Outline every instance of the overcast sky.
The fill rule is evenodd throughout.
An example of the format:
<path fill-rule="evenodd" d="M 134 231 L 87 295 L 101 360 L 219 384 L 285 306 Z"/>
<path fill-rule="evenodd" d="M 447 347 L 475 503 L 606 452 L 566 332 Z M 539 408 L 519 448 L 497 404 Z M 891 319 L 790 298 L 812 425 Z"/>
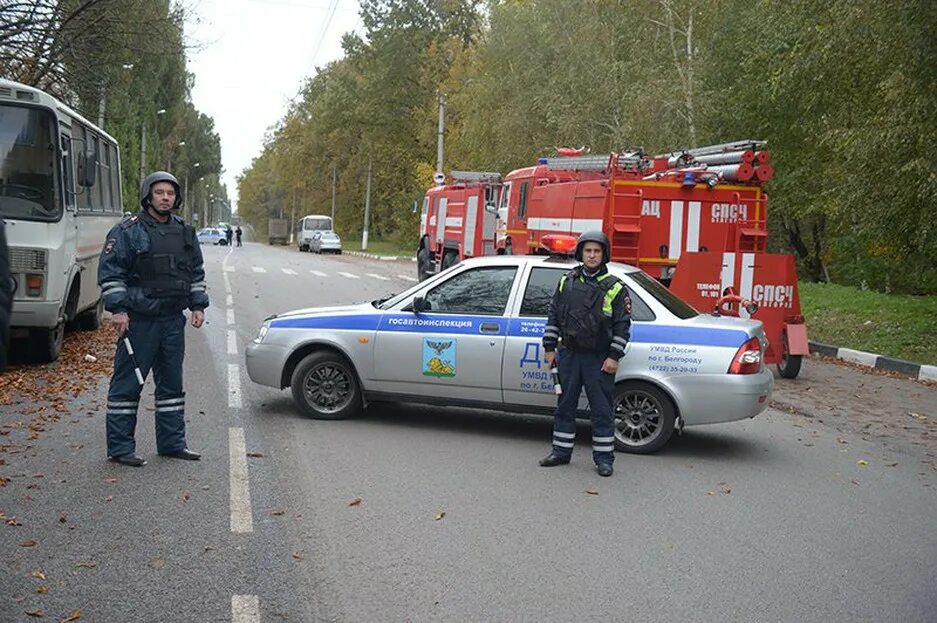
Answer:
<path fill-rule="evenodd" d="M 362 32 L 357 0 L 194 0 L 186 24 L 187 45 L 193 46 L 188 55 L 188 68 L 194 75 L 193 103 L 198 110 L 214 118 L 215 128 L 220 137 L 224 172 L 222 178 L 232 199 L 236 199 L 237 188 L 235 179 L 261 152 L 264 135 L 284 114 L 290 100 L 296 97 L 305 78 L 314 74 L 316 68 L 342 56 L 341 36 L 348 31 Z"/>

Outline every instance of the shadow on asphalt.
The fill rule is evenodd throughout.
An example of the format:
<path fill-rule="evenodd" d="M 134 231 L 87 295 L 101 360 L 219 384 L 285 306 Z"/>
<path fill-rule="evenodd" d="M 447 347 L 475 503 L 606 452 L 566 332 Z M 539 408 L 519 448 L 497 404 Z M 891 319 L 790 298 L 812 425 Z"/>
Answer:
<path fill-rule="evenodd" d="M 383 425 L 505 438 L 517 438 L 548 443 L 552 433 L 552 417 L 545 415 L 511 413 L 451 407 L 437 407 L 417 404 L 373 402 L 353 420 Z M 703 427 L 686 429 L 682 435 L 677 435 L 657 454 L 662 457 L 687 458 L 707 458 L 741 460 L 757 458 L 763 455 L 763 450 L 756 443 L 725 430 L 721 431 Z M 262 417 L 289 420 L 312 420 L 299 411 L 287 391 L 280 396 L 267 398 L 262 403 Z M 587 420 L 577 420 L 577 443 L 588 443 L 591 433 L 591 426 Z"/>

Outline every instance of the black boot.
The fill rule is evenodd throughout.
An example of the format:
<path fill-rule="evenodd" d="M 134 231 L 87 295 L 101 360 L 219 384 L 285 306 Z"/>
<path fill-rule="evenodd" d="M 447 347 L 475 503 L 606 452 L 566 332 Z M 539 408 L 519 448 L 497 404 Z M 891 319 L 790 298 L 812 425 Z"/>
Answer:
<path fill-rule="evenodd" d="M 551 467 L 559 465 L 567 464 L 571 461 L 569 457 L 564 457 L 559 455 L 552 451 L 548 456 L 544 458 L 539 461 L 539 465 L 545 467 Z"/>
<path fill-rule="evenodd" d="M 613 473 L 613 468 L 612 464 L 606 463 L 601 463 L 596 465 L 597 472 L 600 476 L 607 477 L 611 476 Z"/>

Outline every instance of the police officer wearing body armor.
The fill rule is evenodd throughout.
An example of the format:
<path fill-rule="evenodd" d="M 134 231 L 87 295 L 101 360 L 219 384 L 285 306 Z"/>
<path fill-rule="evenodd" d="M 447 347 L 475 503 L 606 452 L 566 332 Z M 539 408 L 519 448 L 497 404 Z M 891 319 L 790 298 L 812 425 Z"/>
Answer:
<path fill-rule="evenodd" d="M 613 396 L 615 375 L 630 335 L 631 300 L 626 286 L 608 272 L 606 264 L 610 259 L 609 241 L 603 232 L 584 232 L 578 240 L 574 257 L 583 263 L 561 277 L 551 302 L 543 339 L 546 361 L 551 368 L 557 363 L 562 391 L 555 414 L 552 452 L 539 462 L 541 466 L 548 467 L 570 463 L 575 437 L 575 420 L 581 389 L 585 388 L 591 411 L 593 460 L 600 476 L 611 476 L 613 472 L 614 452 L 614 429 Z"/>
<path fill-rule="evenodd" d="M 155 384 L 155 415 L 157 451 L 159 455 L 197 461 L 201 456 L 187 448 L 185 434 L 183 376 L 185 309 L 191 310 L 191 324 L 198 329 L 204 323 L 204 309 L 209 305 L 202 256 L 194 229 L 172 212 L 182 205 L 180 186 L 175 177 L 166 172 L 155 172 L 146 178 L 141 187 L 141 212 L 125 217 L 108 235 L 101 257 L 98 276 L 105 302 L 121 335 L 129 338 L 132 352 L 128 352 L 123 340 L 119 340 L 108 395 L 106 422 L 108 459 L 124 465 L 141 466 L 146 462 L 136 454 L 134 437 L 139 401 L 142 389 L 135 370 L 138 365 L 144 379 L 152 368 Z"/>

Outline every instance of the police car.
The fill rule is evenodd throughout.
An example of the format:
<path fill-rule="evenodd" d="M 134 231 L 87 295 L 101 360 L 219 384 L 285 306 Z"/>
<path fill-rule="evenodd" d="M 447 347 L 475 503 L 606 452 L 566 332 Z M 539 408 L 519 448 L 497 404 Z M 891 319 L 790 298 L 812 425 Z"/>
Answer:
<path fill-rule="evenodd" d="M 281 389 L 290 386 L 297 405 L 309 416 L 320 419 L 344 419 L 357 413 L 371 400 L 426 403 L 517 412 L 552 413 L 558 401 L 541 345 L 549 303 L 560 277 L 578 264 L 567 258 L 507 255 L 468 259 L 396 295 L 360 305 L 296 310 L 267 318 L 246 351 L 247 370 L 253 382 Z M 767 341 L 760 321 L 700 314 L 644 272 L 626 265 L 611 262 L 607 268 L 628 286 L 632 299 L 631 339 L 616 375 L 615 406 L 616 449 L 636 454 L 658 451 L 681 427 L 752 418 L 767 408 L 774 378 L 762 361 Z M 588 407 L 583 393 L 579 407 Z"/>

